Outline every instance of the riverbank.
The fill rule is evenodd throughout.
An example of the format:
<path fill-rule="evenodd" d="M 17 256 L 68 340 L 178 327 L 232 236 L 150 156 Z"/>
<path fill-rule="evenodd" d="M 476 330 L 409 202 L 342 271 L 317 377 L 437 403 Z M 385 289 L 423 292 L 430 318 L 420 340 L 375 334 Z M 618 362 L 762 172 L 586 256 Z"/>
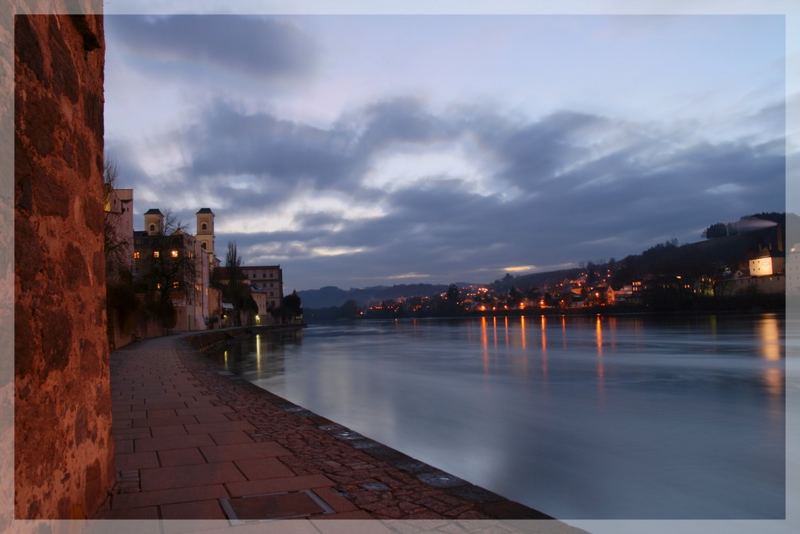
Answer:
<path fill-rule="evenodd" d="M 200 334 L 195 333 L 141 341 L 112 354 L 113 435 L 116 447 L 117 485 L 100 517 L 148 519 L 218 519 L 234 522 L 258 519 L 295 518 L 324 519 L 551 519 L 546 515 L 485 490 L 367 438 L 233 376 L 200 355 L 195 346 L 220 342 L 219 336 L 237 335 L 228 329 Z M 574 531 L 558 521 L 546 521 L 547 531 Z"/>

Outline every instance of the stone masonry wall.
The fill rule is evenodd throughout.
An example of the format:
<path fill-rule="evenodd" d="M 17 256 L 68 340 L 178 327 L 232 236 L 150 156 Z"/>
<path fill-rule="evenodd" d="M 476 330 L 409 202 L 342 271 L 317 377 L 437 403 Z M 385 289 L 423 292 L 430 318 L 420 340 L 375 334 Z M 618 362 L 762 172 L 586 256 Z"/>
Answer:
<path fill-rule="evenodd" d="M 15 514 L 17 518 L 78 518 L 91 516 L 105 500 L 114 480 L 108 343 L 106 337 L 104 253 L 103 248 L 103 97 L 104 39 L 102 16 L 35 15 L 15 17 L 14 91 L 15 241 Z"/>

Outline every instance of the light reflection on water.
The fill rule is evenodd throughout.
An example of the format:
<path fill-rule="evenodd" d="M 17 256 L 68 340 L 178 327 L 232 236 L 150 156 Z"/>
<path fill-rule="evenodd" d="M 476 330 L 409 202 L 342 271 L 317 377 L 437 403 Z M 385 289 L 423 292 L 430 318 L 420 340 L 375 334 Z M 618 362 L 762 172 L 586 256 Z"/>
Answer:
<path fill-rule="evenodd" d="M 778 518 L 784 514 L 784 320 L 782 315 L 768 314 L 748 317 L 706 316 L 677 319 L 630 317 L 486 317 L 458 320 L 404 320 L 311 326 L 303 332 L 264 336 L 228 347 L 219 362 L 257 384 L 362 433 L 473 482 L 561 518 Z"/>

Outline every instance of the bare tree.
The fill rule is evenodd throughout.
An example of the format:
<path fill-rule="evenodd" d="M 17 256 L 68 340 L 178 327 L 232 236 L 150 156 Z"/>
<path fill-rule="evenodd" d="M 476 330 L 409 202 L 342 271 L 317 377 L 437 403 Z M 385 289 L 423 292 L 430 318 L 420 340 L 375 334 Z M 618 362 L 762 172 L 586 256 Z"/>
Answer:
<path fill-rule="evenodd" d="M 115 199 L 114 192 L 119 173 L 116 163 L 106 156 L 104 164 L 104 191 L 105 195 L 104 218 L 104 248 L 106 264 L 106 272 L 108 277 L 114 279 L 119 278 L 122 272 L 128 270 L 124 267 L 127 262 L 126 253 L 132 245 L 127 236 L 119 235 L 117 221 L 120 215 L 113 210 L 113 204 Z"/>
<path fill-rule="evenodd" d="M 241 258 L 238 254 L 237 246 L 235 242 L 229 242 L 226 258 L 226 269 L 228 273 L 228 283 L 223 290 L 223 295 L 225 299 L 233 304 L 234 310 L 233 318 L 236 326 L 241 326 L 241 312 L 249 313 L 251 316 L 258 313 L 258 307 L 253 298 L 249 287 L 244 283 L 245 277 L 241 267 Z"/>
<path fill-rule="evenodd" d="M 166 209 L 164 213 L 164 226 L 163 231 L 164 235 L 172 235 L 176 233 L 186 233 L 188 226 L 183 220 L 179 219 L 177 215 L 170 209 Z"/>
<path fill-rule="evenodd" d="M 116 164 L 106 156 L 104 164 L 104 191 L 105 195 L 104 216 L 104 249 L 106 264 L 106 293 L 107 331 L 109 343 L 112 350 L 115 346 L 115 331 L 119 330 L 123 333 L 133 333 L 140 305 L 133 287 L 132 275 L 128 267 L 133 243 L 131 242 L 132 236 L 124 236 L 119 231 L 119 219 L 122 215 L 121 209 L 117 211 L 114 204 L 119 200 L 115 193 L 115 187 L 119 174 Z"/>

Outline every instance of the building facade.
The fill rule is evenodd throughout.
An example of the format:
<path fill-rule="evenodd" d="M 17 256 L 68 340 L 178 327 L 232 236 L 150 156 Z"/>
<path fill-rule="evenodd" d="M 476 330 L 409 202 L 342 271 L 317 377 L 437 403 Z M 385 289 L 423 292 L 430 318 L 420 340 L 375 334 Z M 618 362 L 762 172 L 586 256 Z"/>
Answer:
<path fill-rule="evenodd" d="M 174 330 L 181 331 L 204 330 L 213 322 L 212 318 L 219 308 L 219 292 L 210 287 L 210 275 L 216 260 L 213 253 L 213 214 L 209 208 L 198 211 L 198 229 L 204 222 L 211 233 L 194 236 L 179 229 L 166 234 L 164 215 L 157 209 L 150 209 L 144 215 L 144 230 L 134 232 L 134 249 L 132 255 L 132 271 L 137 292 L 145 295 L 145 301 L 155 302 L 168 299 L 175 311 Z M 209 214 L 212 225 L 208 225 Z M 212 248 L 208 249 L 209 242 Z"/>
<path fill-rule="evenodd" d="M 118 189 L 107 187 L 105 197 L 104 212 L 106 220 L 105 229 L 105 244 L 106 248 L 107 272 L 110 277 L 118 277 L 121 270 L 132 271 L 133 241 L 133 189 Z"/>
<path fill-rule="evenodd" d="M 284 295 L 283 291 L 282 268 L 278 265 L 272 265 L 270 266 L 244 266 L 241 268 L 246 280 L 249 284 L 255 300 L 259 306 L 259 315 L 266 315 L 272 310 L 280 307 Z"/>

